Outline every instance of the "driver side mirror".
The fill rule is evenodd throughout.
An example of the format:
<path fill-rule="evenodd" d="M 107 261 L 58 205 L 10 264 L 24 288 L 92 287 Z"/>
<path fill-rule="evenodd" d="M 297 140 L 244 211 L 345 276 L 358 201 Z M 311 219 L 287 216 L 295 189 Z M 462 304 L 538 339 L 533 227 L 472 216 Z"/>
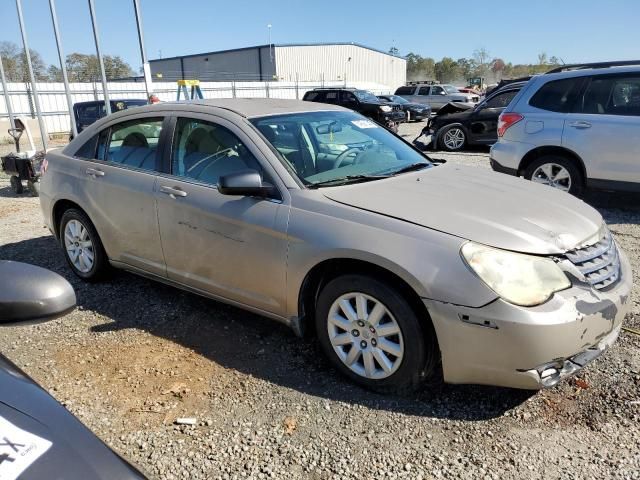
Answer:
<path fill-rule="evenodd" d="M 61 276 L 43 268 L 19 262 L 9 261 L 0 261 L 0 311 L 0 324 L 12 324 L 22 322 L 40 322 L 58 318 L 72 311 L 76 305 L 76 296 L 73 288 L 70 283 Z"/>
<path fill-rule="evenodd" d="M 257 171 L 252 169 L 248 169 L 231 173 L 220 177 L 218 183 L 218 191 L 222 194 L 227 195 L 250 196 L 255 196 L 264 197 L 273 196 L 276 191 L 274 186 L 263 181 L 261 174 Z"/>

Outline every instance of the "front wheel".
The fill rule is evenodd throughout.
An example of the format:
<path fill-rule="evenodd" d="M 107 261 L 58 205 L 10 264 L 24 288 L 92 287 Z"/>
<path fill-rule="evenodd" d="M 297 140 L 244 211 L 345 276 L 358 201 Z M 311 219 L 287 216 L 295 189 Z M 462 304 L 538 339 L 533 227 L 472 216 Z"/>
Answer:
<path fill-rule="evenodd" d="M 371 277 L 360 275 L 345 275 L 331 281 L 320 291 L 316 311 L 316 330 L 323 351 L 339 371 L 355 382 L 366 388 L 383 393 L 403 393 L 415 390 L 434 372 L 439 357 L 437 344 L 429 318 L 420 319 L 404 297 L 396 289 L 385 283 Z"/>
<path fill-rule="evenodd" d="M 526 169 L 523 176 L 528 180 L 555 188 L 569 193 L 578 197 L 583 193 L 584 183 L 583 175 L 573 161 L 565 157 L 557 155 L 545 155 L 532 162 Z"/>
<path fill-rule="evenodd" d="M 449 126 L 451 127 L 446 127 L 440 135 L 440 144 L 441 148 L 447 151 L 453 152 L 462 150 L 466 143 L 466 134 L 463 128 L 458 126 Z"/>

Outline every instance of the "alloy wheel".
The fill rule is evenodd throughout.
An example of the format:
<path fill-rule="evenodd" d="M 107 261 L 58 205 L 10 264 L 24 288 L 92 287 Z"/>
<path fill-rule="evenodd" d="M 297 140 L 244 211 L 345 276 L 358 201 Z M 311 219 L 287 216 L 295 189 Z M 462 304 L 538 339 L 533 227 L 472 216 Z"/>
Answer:
<path fill-rule="evenodd" d="M 66 224 L 64 234 L 64 240 L 66 252 L 73 266 L 80 272 L 85 274 L 91 271 L 94 265 L 95 257 L 94 245 L 85 226 L 78 220 L 72 219 Z"/>
<path fill-rule="evenodd" d="M 450 150 L 457 150 L 463 147 L 465 142 L 465 135 L 463 130 L 459 128 L 455 127 L 448 130 L 444 133 L 443 142 L 446 147 Z"/>
<path fill-rule="evenodd" d="M 360 292 L 351 292 L 343 295 L 336 299 L 330 308 L 327 321 L 329 340 L 335 352 L 341 361 L 353 372 L 368 379 L 381 379 L 389 377 L 397 370 L 402 362 L 404 354 L 404 343 L 402 333 L 398 323 L 384 304 L 375 298 Z"/>
<path fill-rule="evenodd" d="M 564 167 L 556 163 L 546 163 L 536 168 L 532 174 L 531 181 L 553 187 L 566 192 L 570 191 L 572 183 L 571 176 L 568 170 Z"/>

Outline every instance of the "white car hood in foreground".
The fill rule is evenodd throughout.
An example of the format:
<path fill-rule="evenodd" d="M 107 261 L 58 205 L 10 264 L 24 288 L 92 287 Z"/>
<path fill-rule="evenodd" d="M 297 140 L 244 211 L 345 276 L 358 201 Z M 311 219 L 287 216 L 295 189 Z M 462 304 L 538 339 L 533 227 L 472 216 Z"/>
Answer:
<path fill-rule="evenodd" d="M 337 202 L 413 223 L 487 245 L 508 250 L 538 254 L 553 254 L 562 253 L 581 245 L 595 242 L 603 220 L 597 211 L 580 200 L 564 192 L 482 168 L 445 164 L 436 167 L 387 179 L 358 184 L 323 189 L 324 196 Z"/>

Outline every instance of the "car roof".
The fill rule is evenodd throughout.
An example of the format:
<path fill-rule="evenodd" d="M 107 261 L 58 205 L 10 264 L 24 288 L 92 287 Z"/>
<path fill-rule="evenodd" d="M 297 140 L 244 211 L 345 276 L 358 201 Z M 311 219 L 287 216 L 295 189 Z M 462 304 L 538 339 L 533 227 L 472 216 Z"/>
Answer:
<path fill-rule="evenodd" d="M 123 102 L 127 103 L 134 102 L 143 102 L 147 103 L 147 100 L 140 98 L 125 98 L 121 99 L 110 99 L 110 103 Z M 91 101 L 78 102 L 74 103 L 74 106 L 84 106 L 96 104 L 103 104 L 106 102 L 103 100 L 95 100 Z"/>
<path fill-rule="evenodd" d="M 559 79 L 586 76 L 603 75 L 621 73 L 640 73 L 640 66 L 634 65 L 636 66 L 616 66 L 605 68 L 582 68 L 557 72 L 548 73 L 547 74 L 535 76 L 544 78 L 545 82 L 552 79 Z"/>
<path fill-rule="evenodd" d="M 154 112 L 164 110 L 192 112 L 206 112 L 208 108 L 218 108 L 233 112 L 245 118 L 252 118 L 286 114 L 319 111 L 347 111 L 342 107 L 335 105 L 298 100 L 253 98 L 234 98 L 230 99 L 201 99 L 177 102 L 162 102 L 157 104 L 142 106 L 135 109 L 136 113 Z M 113 114 L 108 118 L 112 119 L 118 116 L 125 116 L 131 112 L 124 110 Z"/>

